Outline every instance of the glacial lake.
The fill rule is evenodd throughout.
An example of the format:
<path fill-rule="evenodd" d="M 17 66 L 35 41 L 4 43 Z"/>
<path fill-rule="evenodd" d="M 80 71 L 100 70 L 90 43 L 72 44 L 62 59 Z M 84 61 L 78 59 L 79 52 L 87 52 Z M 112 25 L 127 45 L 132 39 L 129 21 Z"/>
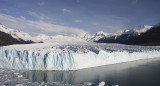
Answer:
<path fill-rule="evenodd" d="M 124 86 L 160 86 L 160 58 L 155 58 L 153 59 L 141 60 L 130 62 L 103 66 L 90 68 L 73 71 L 27 71 L 23 73 L 23 76 L 30 80 L 28 81 L 35 82 L 43 82 L 41 81 L 48 82 L 62 82 L 71 84 L 76 85 L 74 84 L 79 84 L 85 82 L 90 82 L 95 83 L 103 81 L 105 81 L 106 85 L 115 84 L 115 85 Z"/>

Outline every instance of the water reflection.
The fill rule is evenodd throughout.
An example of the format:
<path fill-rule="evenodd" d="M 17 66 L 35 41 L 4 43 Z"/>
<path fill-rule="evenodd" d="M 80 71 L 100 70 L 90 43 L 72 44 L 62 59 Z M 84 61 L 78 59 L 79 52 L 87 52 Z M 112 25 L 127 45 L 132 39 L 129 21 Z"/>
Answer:
<path fill-rule="evenodd" d="M 104 81 L 108 84 L 119 84 L 119 86 L 151 86 L 156 85 L 160 86 L 160 81 L 159 83 L 160 77 L 160 58 L 154 58 L 156 59 L 142 60 L 126 63 L 117 64 L 113 65 L 103 66 L 91 68 L 74 71 L 28 71 L 24 73 L 24 76 L 28 78 L 30 81 L 35 82 L 40 82 L 44 81 L 49 82 L 61 82 L 73 84 L 78 84 L 84 82 L 97 82 Z"/>

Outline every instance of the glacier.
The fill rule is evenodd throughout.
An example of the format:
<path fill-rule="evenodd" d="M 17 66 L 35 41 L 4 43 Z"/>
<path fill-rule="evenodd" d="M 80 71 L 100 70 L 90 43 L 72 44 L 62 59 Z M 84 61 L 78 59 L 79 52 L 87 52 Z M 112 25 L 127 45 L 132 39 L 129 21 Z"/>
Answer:
<path fill-rule="evenodd" d="M 117 45 L 118 46 L 124 48 L 116 51 L 110 48 L 110 50 L 108 49 L 110 45 L 108 44 L 108 45 L 99 44 L 99 46 L 97 47 L 95 45 L 86 46 L 88 50 L 86 52 L 81 53 L 75 52 L 65 49 L 67 51 L 63 52 L 61 51 L 58 52 L 57 50 L 56 52 L 50 51 L 50 52 L 37 52 L 33 50 L 18 50 L 18 49 L 16 49 L 15 45 L 12 46 L 9 46 L 9 49 L 8 46 L 7 47 L 0 47 L 0 68 L 10 68 L 10 69 L 18 69 L 18 70 L 78 70 L 78 69 L 83 69 L 83 68 L 90 68 L 90 67 L 102 66 L 102 65 L 116 64 L 116 63 L 129 62 L 130 61 L 140 60 L 140 59 L 149 59 L 150 58 L 160 57 L 160 47 L 136 47 L 136 46 L 130 46 L 132 48 L 126 47 L 127 45 Z M 77 51 L 81 50 L 79 48 L 82 48 L 82 50 L 85 49 L 83 45 L 79 46 L 79 48 L 78 49 L 73 48 L 73 46 L 77 48 L 78 45 L 78 43 L 76 47 L 75 45 L 72 45 L 70 47 L 72 46 L 72 49 L 76 50 Z M 27 48 L 28 47 L 27 45 L 16 45 L 16 46 L 19 46 L 18 48 L 22 48 L 21 46 L 25 46 Z M 93 51 L 89 50 L 90 48 L 92 46 Z M 100 45 L 104 45 L 100 47 Z M 112 45 L 112 47 L 116 45 Z M 43 49 L 43 46 L 42 46 L 42 49 Z M 14 48 L 11 48 L 11 47 L 14 47 Z M 100 47 L 100 49 L 97 48 Z M 101 48 L 104 48 L 104 49 L 101 49 Z M 95 50 L 95 49 L 98 49 L 98 50 Z M 98 52 L 95 52 L 95 51 L 98 51 Z M 62 46 L 61 44 L 60 46 Z M 52 48 L 54 47 L 52 46 Z M 57 45 L 54 45 L 57 46 Z M 69 46 L 69 45 L 66 45 Z M 139 51 L 136 51 L 139 50 Z M 89 47 L 89 49 L 88 48 Z"/>

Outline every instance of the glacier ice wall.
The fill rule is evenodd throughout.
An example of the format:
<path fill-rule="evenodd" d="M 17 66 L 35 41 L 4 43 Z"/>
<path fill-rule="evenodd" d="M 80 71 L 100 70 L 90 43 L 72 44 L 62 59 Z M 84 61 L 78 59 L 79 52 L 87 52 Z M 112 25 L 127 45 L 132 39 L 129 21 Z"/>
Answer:
<path fill-rule="evenodd" d="M 119 63 L 137 60 L 141 59 L 145 59 L 157 57 L 160 57 L 160 50 L 155 50 L 139 52 L 117 51 L 113 52 L 101 51 L 97 54 L 93 52 L 82 53 L 66 52 L 60 52 L 62 53 L 55 52 L 45 53 L 41 53 L 30 51 L 25 50 L 23 51 L 18 51 L 14 49 L 10 50 L 8 49 L 0 48 L 0 68 L 6 68 L 26 70 L 26 69 L 29 70 L 74 70 L 86 68 L 99 66 L 103 65 Z"/>

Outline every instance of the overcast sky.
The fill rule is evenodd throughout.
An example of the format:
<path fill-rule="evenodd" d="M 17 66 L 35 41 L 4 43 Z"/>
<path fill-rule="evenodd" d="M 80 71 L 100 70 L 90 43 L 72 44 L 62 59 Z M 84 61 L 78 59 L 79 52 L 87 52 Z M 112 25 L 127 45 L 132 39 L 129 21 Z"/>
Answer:
<path fill-rule="evenodd" d="M 37 35 L 42 33 L 45 34 L 51 35 L 60 34 L 66 35 L 75 34 L 80 34 L 86 32 L 95 33 L 98 31 L 103 31 L 109 33 L 113 33 L 118 31 L 127 29 L 131 29 L 136 26 L 143 25 L 154 25 L 160 22 L 160 0 L 0 0 L 0 23 L 4 24 L 7 27 L 22 31 L 27 32 L 33 35 Z"/>

